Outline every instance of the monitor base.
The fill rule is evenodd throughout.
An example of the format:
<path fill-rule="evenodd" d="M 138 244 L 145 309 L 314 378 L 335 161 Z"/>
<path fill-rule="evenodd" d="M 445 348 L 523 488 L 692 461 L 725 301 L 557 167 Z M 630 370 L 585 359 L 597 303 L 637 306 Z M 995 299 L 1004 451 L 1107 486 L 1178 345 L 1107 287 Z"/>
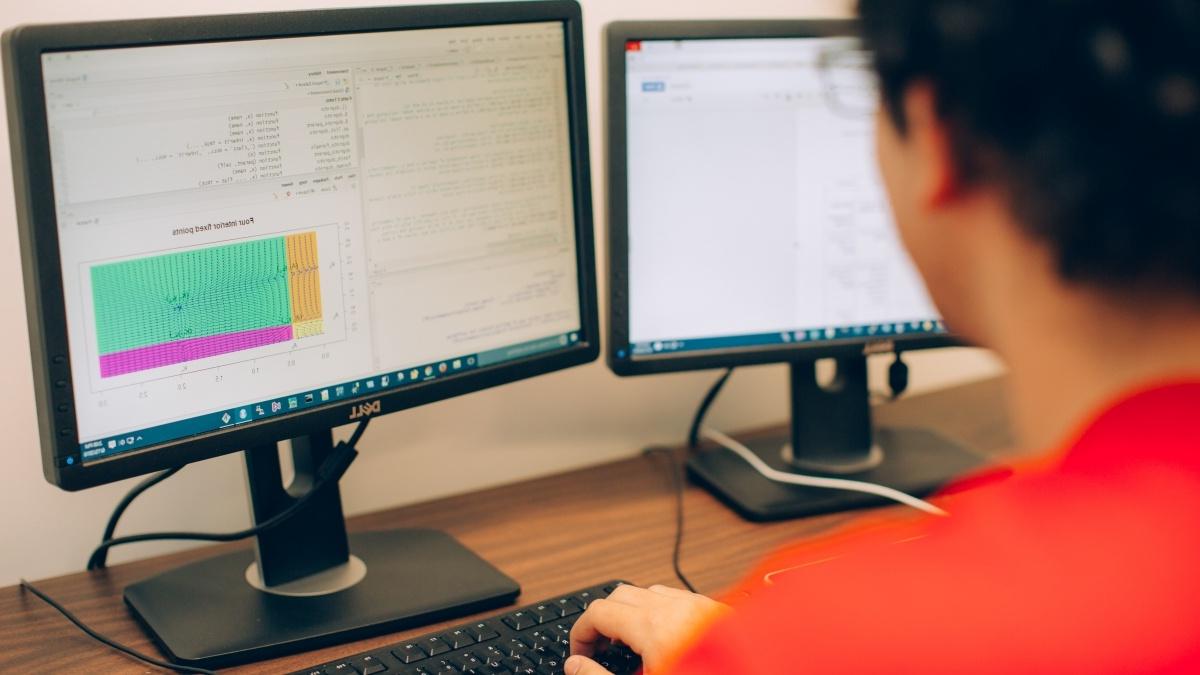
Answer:
<path fill-rule="evenodd" d="M 981 470 L 987 466 L 986 459 L 962 448 L 938 435 L 923 429 L 882 429 L 875 430 L 874 441 L 883 452 L 882 461 L 872 468 L 854 473 L 823 473 L 799 471 L 785 459 L 783 450 L 792 439 L 787 436 L 754 439 L 746 442 L 746 446 L 773 468 L 784 471 L 863 481 L 885 485 L 918 497 L 928 496 L 951 481 Z M 702 450 L 691 457 L 687 463 L 689 475 L 747 520 L 763 522 L 893 504 L 890 500 L 866 493 L 795 486 L 778 483 L 765 478 L 732 451 L 717 447 Z"/>
<path fill-rule="evenodd" d="M 246 583 L 246 570 L 256 557 L 248 550 L 200 560 L 126 587 L 124 597 L 132 612 L 171 661 L 188 665 L 216 668 L 313 649 L 500 607 L 514 601 L 521 590 L 517 583 L 445 533 L 424 528 L 352 534 L 349 547 L 367 566 L 366 576 L 353 586 L 332 594 L 298 597 L 263 592 Z"/>

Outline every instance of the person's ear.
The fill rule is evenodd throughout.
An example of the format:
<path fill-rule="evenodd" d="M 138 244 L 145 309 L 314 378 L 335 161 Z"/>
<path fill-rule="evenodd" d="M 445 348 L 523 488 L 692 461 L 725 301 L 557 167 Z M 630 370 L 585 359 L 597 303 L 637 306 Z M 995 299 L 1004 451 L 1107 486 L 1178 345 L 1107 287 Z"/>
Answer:
<path fill-rule="evenodd" d="M 952 150 L 949 131 L 937 111 L 936 93 L 928 83 L 917 82 L 908 87 L 903 96 L 903 106 L 906 125 L 906 134 L 912 160 L 909 167 L 914 173 L 912 180 L 916 202 L 923 209 L 937 208 L 945 205 L 959 195 L 962 183 Z"/>

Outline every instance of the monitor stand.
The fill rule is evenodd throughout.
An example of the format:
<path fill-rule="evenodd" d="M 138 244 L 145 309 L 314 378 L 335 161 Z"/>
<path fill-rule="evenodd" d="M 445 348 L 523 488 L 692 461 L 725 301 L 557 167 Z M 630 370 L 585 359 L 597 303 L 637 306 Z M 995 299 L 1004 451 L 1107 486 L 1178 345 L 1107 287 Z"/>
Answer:
<path fill-rule="evenodd" d="M 773 436 L 745 439 L 744 444 L 772 468 L 804 474 L 850 479 L 882 484 L 919 497 L 928 496 L 951 481 L 985 468 L 986 460 L 927 430 L 908 428 L 872 428 L 866 356 L 837 358 L 837 376 L 828 387 L 817 382 L 815 361 L 792 362 L 790 375 L 792 413 L 790 437 Z M 767 480 L 736 454 L 719 446 L 700 450 L 688 459 L 688 473 L 745 518 L 754 521 L 769 521 L 890 504 L 890 500 L 866 493 L 794 486 Z"/>
<path fill-rule="evenodd" d="M 496 608 L 513 602 L 521 590 L 517 583 L 443 532 L 424 529 L 388 530 L 347 535 L 338 486 L 328 486 L 295 516 L 257 538 L 255 549 L 220 555 L 191 563 L 126 587 L 125 602 L 169 658 L 176 663 L 215 668 L 317 648 Z M 276 444 L 251 448 L 245 454 L 253 521 L 262 522 L 296 502 L 312 486 L 316 469 L 333 450 L 330 432 L 292 440 L 295 479 L 285 488 Z"/>

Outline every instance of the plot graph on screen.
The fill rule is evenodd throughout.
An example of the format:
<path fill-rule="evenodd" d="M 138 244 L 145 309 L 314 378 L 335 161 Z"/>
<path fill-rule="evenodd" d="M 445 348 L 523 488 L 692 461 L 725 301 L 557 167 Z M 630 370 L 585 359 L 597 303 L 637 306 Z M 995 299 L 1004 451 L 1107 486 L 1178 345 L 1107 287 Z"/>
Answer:
<path fill-rule="evenodd" d="M 101 378 L 108 378 L 321 335 L 325 330 L 322 312 L 321 282 L 316 232 L 305 232 L 92 266 L 91 279 Z"/>

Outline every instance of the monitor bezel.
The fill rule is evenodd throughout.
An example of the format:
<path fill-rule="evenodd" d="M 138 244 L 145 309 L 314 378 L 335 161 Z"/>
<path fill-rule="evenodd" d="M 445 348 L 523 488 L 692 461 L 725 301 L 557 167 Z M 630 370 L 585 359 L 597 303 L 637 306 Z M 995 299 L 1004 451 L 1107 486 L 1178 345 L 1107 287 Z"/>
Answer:
<path fill-rule="evenodd" d="M 600 355 L 584 54 L 580 6 L 573 0 L 541 0 L 537 1 L 344 9 L 21 26 L 5 31 L 2 40 L 8 118 L 36 406 L 45 478 L 54 485 L 73 491 L 244 450 L 349 424 L 360 403 L 379 401 L 379 416 L 593 361 Z M 88 463 L 66 461 L 79 453 L 56 220 L 42 73 L 42 54 L 49 52 L 426 29 L 559 21 L 563 26 L 581 327 L 578 342 L 548 354 L 536 355 L 416 384 L 394 392 L 368 395 L 166 443 Z"/>
<path fill-rule="evenodd" d="M 607 243 L 608 297 L 607 365 L 617 375 L 628 376 L 841 357 L 896 350 L 905 351 L 959 345 L 952 335 L 887 336 L 876 339 L 853 338 L 777 345 L 661 353 L 617 358 L 619 350 L 629 350 L 628 231 L 629 226 L 627 164 L 626 45 L 629 41 L 773 38 L 799 38 L 853 36 L 857 34 L 857 21 L 850 19 L 814 19 L 810 20 L 651 21 L 612 22 L 604 30 L 604 90 L 608 239 Z"/>

